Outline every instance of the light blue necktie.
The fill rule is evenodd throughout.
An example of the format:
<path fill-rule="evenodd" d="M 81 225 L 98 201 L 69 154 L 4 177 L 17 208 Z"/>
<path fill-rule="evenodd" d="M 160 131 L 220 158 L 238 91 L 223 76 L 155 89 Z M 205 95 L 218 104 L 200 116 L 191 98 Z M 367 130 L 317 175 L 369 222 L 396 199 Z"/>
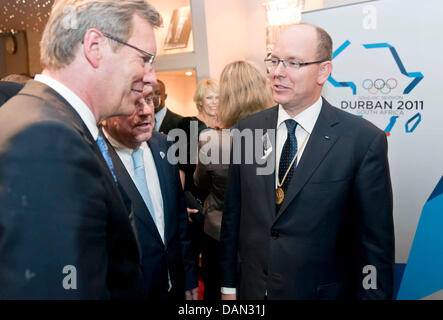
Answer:
<path fill-rule="evenodd" d="M 153 204 L 149 192 L 146 179 L 146 175 L 144 166 L 143 153 L 142 147 L 132 152 L 132 157 L 134 168 L 134 172 L 135 182 L 136 186 L 142 197 L 152 217 L 155 224 L 156 224 L 156 221 Z"/>

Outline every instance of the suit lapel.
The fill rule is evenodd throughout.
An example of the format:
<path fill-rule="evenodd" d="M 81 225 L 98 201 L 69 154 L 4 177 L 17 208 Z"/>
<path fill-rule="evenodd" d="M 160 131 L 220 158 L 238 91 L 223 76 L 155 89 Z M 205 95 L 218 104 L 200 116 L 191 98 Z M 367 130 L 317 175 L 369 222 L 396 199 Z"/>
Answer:
<path fill-rule="evenodd" d="M 159 243 L 164 244 L 161 238 L 157 228 L 147 207 L 136 186 L 117 153 L 107 140 L 108 143 L 110 155 L 112 159 L 114 166 L 115 173 L 121 186 L 123 190 L 127 195 L 131 195 L 130 198 L 134 207 L 134 215 L 138 217 L 149 230 L 150 234 L 154 235 L 156 239 Z"/>
<path fill-rule="evenodd" d="M 158 141 L 157 136 L 160 133 L 153 132 L 151 139 L 147 142 L 151 150 L 155 164 L 158 176 L 163 201 L 164 221 L 164 233 L 165 245 L 167 245 L 169 236 L 170 214 L 168 208 L 168 204 L 170 203 L 168 189 L 170 182 L 169 176 L 167 170 L 167 160 L 166 156 L 167 154 L 167 150 L 163 150 Z M 162 151 L 165 157 L 163 158 L 159 155 Z"/>
<path fill-rule="evenodd" d="M 267 161 L 273 161 L 273 167 L 275 168 L 276 150 L 276 130 L 278 118 L 278 105 L 272 108 L 274 109 L 267 116 L 264 120 L 263 129 L 264 127 L 264 135 L 268 134 L 271 144 L 272 150 L 268 156 Z M 272 217 L 275 217 L 274 213 L 276 209 L 275 198 L 275 169 L 274 169 L 272 174 L 267 175 L 263 175 L 264 184 L 265 186 L 265 193 L 271 196 L 265 198 L 272 202 L 268 206 L 275 209 L 272 212 Z M 272 135 L 268 130 L 273 130 Z"/>
<path fill-rule="evenodd" d="M 165 131 L 167 123 L 169 122 L 170 113 L 168 109 L 166 109 L 166 112 L 162 122 L 159 128 L 159 132 L 163 133 Z M 165 106 L 164 108 L 166 108 Z"/>
<path fill-rule="evenodd" d="M 281 206 L 277 214 L 276 221 L 280 216 L 284 212 L 291 202 L 301 190 L 315 171 L 339 137 L 335 133 L 333 126 L 338 123 L 332 106 L 324 99 L 323 101 L 322 109 L 320 113 L 311 135 L 303 153 L 299 163 L 290 182 L 287 193 Z"/>

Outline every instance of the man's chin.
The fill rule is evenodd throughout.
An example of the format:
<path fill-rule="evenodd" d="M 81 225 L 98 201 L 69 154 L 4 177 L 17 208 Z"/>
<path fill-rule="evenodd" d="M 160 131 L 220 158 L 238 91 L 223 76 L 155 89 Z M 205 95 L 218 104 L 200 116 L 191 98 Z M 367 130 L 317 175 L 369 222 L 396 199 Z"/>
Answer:
<path fill-rule="evenodd" d="M 137 137 L 137 140 L 140 144 L 146 142 L 151 138 L 152 134 L 152 131 L 151 133 L 142 135 L 142 136 Z"/>

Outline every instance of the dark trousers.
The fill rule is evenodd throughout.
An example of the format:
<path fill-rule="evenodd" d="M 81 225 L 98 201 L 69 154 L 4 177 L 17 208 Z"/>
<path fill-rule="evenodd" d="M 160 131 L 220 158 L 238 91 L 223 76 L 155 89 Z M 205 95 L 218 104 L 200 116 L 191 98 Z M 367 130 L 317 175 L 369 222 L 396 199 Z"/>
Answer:
<path fill-rule="evenodd" d="M 220 248 L 220 242 L 205 234 L 203 238 L 202 253 L 202 263 L 204 287 L 204 300 L 209 301 L 214 301 L 221 300 L 221 284 L 219 252 Z"/>

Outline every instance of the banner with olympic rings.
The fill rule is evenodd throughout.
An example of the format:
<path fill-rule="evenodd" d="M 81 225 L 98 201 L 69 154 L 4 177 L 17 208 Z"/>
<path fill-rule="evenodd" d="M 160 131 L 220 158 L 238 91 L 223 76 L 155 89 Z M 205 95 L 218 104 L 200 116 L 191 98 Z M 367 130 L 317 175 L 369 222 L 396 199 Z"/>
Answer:
<path fill-rule="evenodd" d="M 442 65 L 443 42 L 439 39 L 443 25 L 443 4 L 437 0 L 428 0 L 419 4 L 412 0 L 380 0 L 304 13 L 302 20 L 322 27 L 330 34 L 334 42 L 333 55 L 333 71 L 324 87 L 323 96 L 336 107 L 369 120 L 385 132 L 388 140 L 390 167 L 394 199 L 394 218 L 396 249 L 395 298 L 400 300 L 431 299 L 443 299 L 443 104 L 440 100 L 443 87 L 443 81 L 438 72 Z"/>

